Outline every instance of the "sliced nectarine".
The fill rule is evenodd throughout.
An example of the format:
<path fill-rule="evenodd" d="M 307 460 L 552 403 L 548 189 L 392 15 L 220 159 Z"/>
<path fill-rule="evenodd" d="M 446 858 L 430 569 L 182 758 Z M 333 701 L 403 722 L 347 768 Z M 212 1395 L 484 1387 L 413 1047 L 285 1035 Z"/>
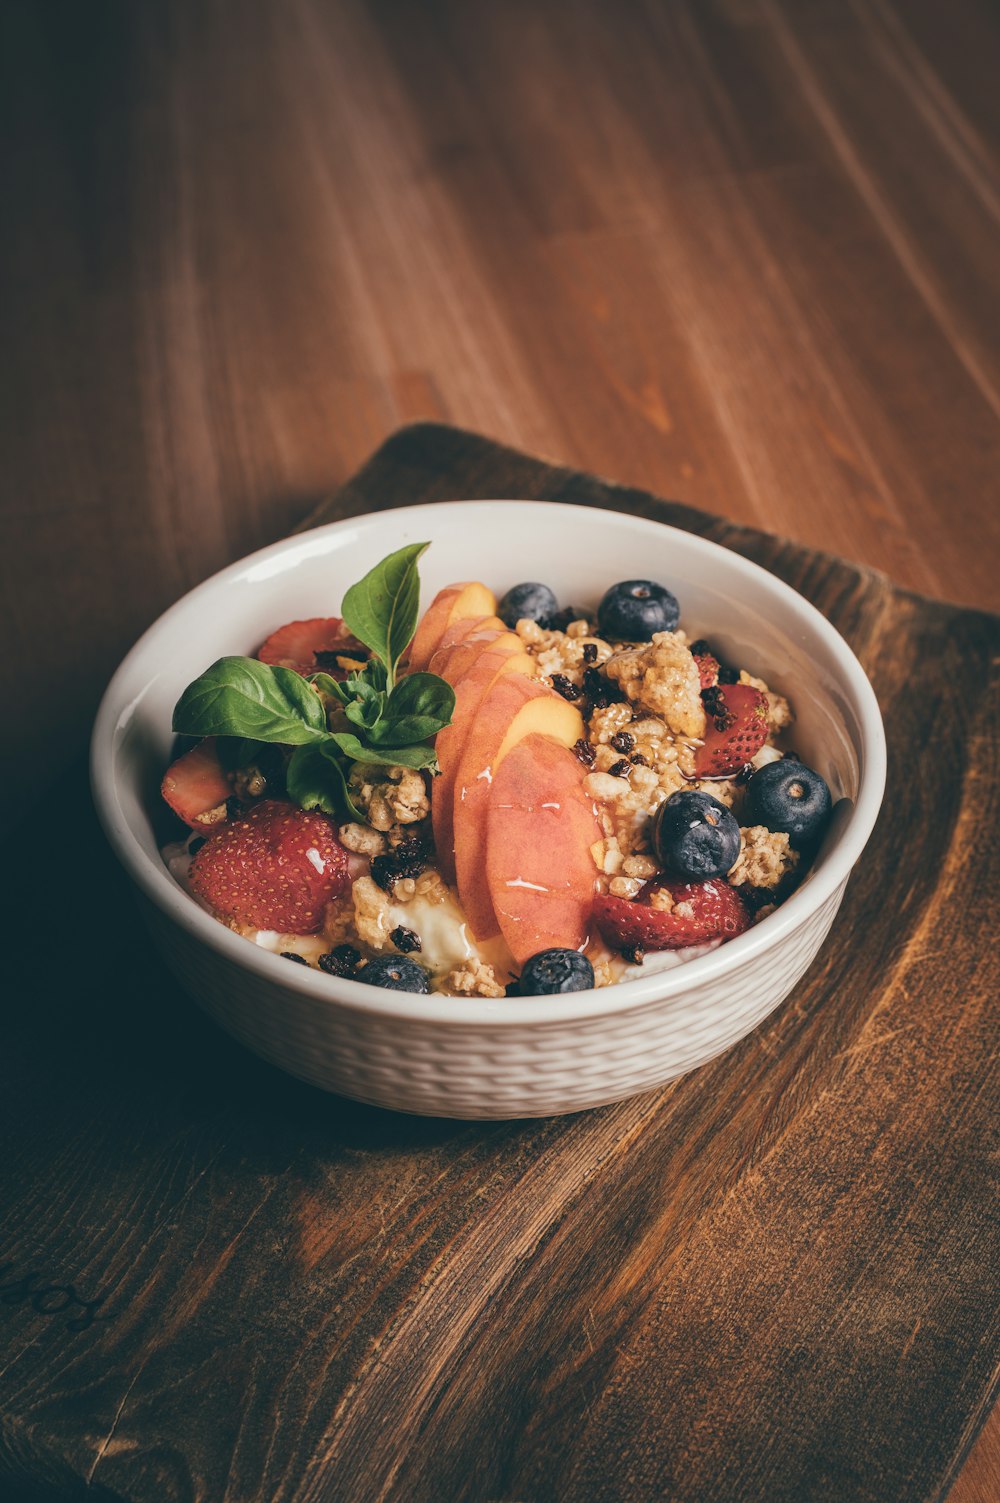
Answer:
<path fill-rule="evenodd" d="M 451 723 L 438 733 L 434 745 L 441 773 L 433 781 L 431 799 L 432 822 L 439 869 L 447 881 L 455 880 L 454 847 L 454 785 L 461 761 L 479 706 L 496 679 L 502 674 L 514 673 L 530 678 L 534 671 L 534 661 L 520 650 L 520 640 L 513 636 L 516 646 L 512 648 L 505 642 L 488 643 L 461 679 L 455 683 L 455 703 Z"/>
<path fill-rule="evenodd" d="M 454 788 L 454 836 L 456 881 L 471 932 L 478 941 L 490 938 L 500 930 L 493 908 L 485 868 L 486 821 L 491 780 L 506 755 L 524 738 L 536 733 L 550 736 L 568 748 L 584 735 L 584 727 L 579 711 L 552 690 L 531 679 L 508 673 L 498 678 L 482 699 L 463 753 Z"/>
<path fill-rule="evenodd" d="M 499 634 L 507 630 L 497 616 L 487 616 L 482 618 L 461 618 L 447 626 L 439 644 L 428 662 L 428 671 L 444 676 L 444 667 L 455 649 L 471 638 L 478 638 L 485 633 Z"/>
<path fill-rule="evenodd" d="M 449 586 L 439 591 L 418 625 L 409 653 L 409 671 L 425 670 L 447 627 L 464 618 L 478 620 L 496 613 L 496 598 L 483 583 L 473 581 Z"/>
<path fill-rule="evenodd" d="M 567 746 L 535 733 L 518 742 L 495 770 L 487 804 L 486 874 L 491 901 L 503 938 L 519 966 L 540 951 L 554 947 L 580 949 L 588 939 L 597 872 L 591 849 L 602 833 L 593 804 L 582 789 L 586 770 Z"/>
<path fill-rule="evenodd" d="M 438 673 L 455 688 L 484 652 L 501 650 L 509 654 L 525 655 L 523 644 L 516 633 L 502 629 L 473 632 L 443 655 L 441 649 L 432 657 L 431 670 Z M 433 666 L 440 656 L 441 661 L 438 667 Z"/>

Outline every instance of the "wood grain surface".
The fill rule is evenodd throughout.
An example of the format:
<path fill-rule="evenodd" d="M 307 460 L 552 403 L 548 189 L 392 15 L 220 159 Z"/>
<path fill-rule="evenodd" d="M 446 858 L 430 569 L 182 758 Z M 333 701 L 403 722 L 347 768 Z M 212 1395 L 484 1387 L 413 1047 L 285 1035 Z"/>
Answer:
<path fill-rule="evenodd" d="M 929 1500 L 943 1497 L 989 1405 L 995 1374 L 996 947 L 984 942 L 996 917 L 997 618 L 901 592 L 879 574 L 647 495 L 543 464 L 452 428 L 405 428 L 318 516 L 328 518 L 424 500 L 511 494 L 617 507 L 695 530 L 763 563 L 804 592 L 848 635 L 871 675 L 885 713 L 891 755 L 888 804 L 819 960 L 774 1017 L 722 1058 L 653 1095 L 571 1118 L 482 1125 L 408 1119 L 323 1096 L 249 1057 L 182 1001 L 135 929 L 116 924 L 111 959 L 120 982 L 109 988 L 90 963 L 109 903 L 127 913 L 126 885 L 85 814 L 72 816 L 91 874 L 52 953 L 44 914 L 15 957 L 16 998 L 2 1063 L 5 1180 L 0 1205 L 0 1477 L 18 1500 L 87 1497 L 143 1503 L 201 1500 L 375 1503 L 703 1503 L 707 1500 Z M 28 843 L 21 877 L 34 891 L 50 868 L 50 851 Z"/>
<path fill-rule="evenodd" d="M 0 349 L 0 513 L 0 697 L 16 710 L 16 734 L 0 738 L 5 831 L 33 804 L 60 821 L 54 838 L 122 900 L 93 827 L 81 815 L 80 759 L 99 693 L 121 654 L 166 605 L 225 562 L 290 530 L 403 421 L 442 418 L 889 572 L 902 586 L 978 606 L 998 606 L 1000 314 L 997 269 L 1000 17 L 987 0 L 593 0 L 143 0 L 11 0 L 0 8 Z M 57 892 L 31 837 L 20 849 L 44 895 L 14 922 L 15 961 L 32 1016 L 11 1021 L 7 1074 L 31 1051 L 33 1066 L 0 1106 L 17 1145 L 2 1178 L 25 1201 L 16 1224 L 22 1250 L 30 1174 L 38 1174 L 39 1247 L 64 1250 L 51 1280 L 135 1261 L 153 1284 L 154 1249 L 179 1212 L 225 1222 L 209 1191 L 228 1184 L 241 1152 L 258 1176 L 267 1135 L 217 1139 L 215 1123 L 235 1103 L 247 1114 L 260 1076 L 215 1082 L 214 1064 L 234 1058 L 176 1000 L 129 937 L 112 995 L 92 974 L 108 913 Z M 68 1383 L 3 1432 L 5 1449 L 72 1487 L 59 1432 L 79 1437 L 81 1413 L 114 1461 L 121 1443 L 106 1408 L 126 1396 L 113 1376 L 91 1411 Z M 993 1419 L 952 1491 L 953 1503 L 993 1503 L 1000 1491 L 1000 1421 Z M 943 850 L 959 783 L 919 807 Z M 950 743 L 953 727 L 912 712 L 921 758 Z M 316 1111 L 266 1076 L 267 1111 Z M 351 1117 L 344 1154 L 380 1152 Z M 26 1328 L 60 1360 L 56 1320 Z M 383 1161 L 405 1181 L 410 1157 L 389 1147 Z M 972 904 L 985 954 L 988 926 L 980 898 Z M 108 1240 L 114 1190 L 122 1227 Z M 123 1432 L 141 1436 L 127 1399 Z M 332 1213 L 319 1198 L 315 1237 Z"/>

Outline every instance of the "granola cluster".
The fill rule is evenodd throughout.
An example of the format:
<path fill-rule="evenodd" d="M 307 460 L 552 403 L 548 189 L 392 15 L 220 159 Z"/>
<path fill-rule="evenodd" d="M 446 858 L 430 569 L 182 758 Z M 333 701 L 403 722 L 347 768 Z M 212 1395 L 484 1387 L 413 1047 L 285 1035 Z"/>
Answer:
<path fill-rule="evenodd" d="M 651 853 L 651 824 L 660 805 L 673 794 L 688 788 L 700 788 L 731 808 L 738 818 L 745 787 L 739 778 L 697 781 L 692 757 L 706 726 L 698 668 L 683 631 L 656 633 L 648 644 L 612 643 L 601 638 L 587 619 L 571 621 L 565 631 L 544 630 L 532 621 L 521 621 L 516 628 L 527 652 L 536 659 L 541 675 L 562 693 L 561 678 L 580 688 L 576 701 L 585 717 L 586 739 L 577 752 L 591 769 L 584 786 L 597 805 L 604 838 L 593 847 L 599 887 L 618 897 L 633 898 L 658 869 Z M 736 885 L 774 889 L 795 868 L 798 857 L 788 846 L 788 838 L 757 827 L 743 832 L 741 852 L 730 880 Z M 744 670 L 738 681 L 760 689 L 768 699 L 768 739 L 754 761 L 757 766 L 781 756 L 774 739 L 793 722 L 788 701 Z M 586 669 L 597 665 L 613 696 L 587 693 Z"/>
<path fill-rule="evenodd" d="M 385 836 L 388 845 L 395 846 L 410 834 L 403 827 L 411 826 L 427 819 L 430 813 L 430 794 L 423 773 L 407 767 L 377 767 L 366 764 L 355 764 L 350 781 L 350 793 L 355 806 L 365 814 L 371 829 Z"/>

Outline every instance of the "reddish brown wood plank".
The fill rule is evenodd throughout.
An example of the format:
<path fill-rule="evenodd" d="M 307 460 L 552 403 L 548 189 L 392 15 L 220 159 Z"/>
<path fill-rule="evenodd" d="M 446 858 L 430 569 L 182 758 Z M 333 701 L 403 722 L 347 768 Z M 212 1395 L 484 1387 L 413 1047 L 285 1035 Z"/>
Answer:
<path fill-rule="evenodd" d="M 550 0 L 544 5 L 319 1 L 77 6 L 46 0 L 3 9 L 0 93 L 6 144 L 0 162 L 7 226 L 0 243 L 2 374 L 5 546 L 0 552 L 1 693 L 18 710 L 19 736 L 3 741 L 3 779 L 29 798 L 63 786 L 108 672 L 139 631 L 183 590 L 231 558 L 288 530 L 402 420 L 446 418 L 887 570 L 904 585 L 978 605 L 996 604 L 998 391 L 996 9 L 978 0 L 942 6 L 893 0 L 672 0 L 667 4 Z"/>
<path fill-rule="evenodd" d="M 994 619 L 906 595 L 872 573 L 654 498 L 546 466 L 449 428 L 405 429 L 320 516 L 497 490 L 622 507 L 695 529 L 764 562 L 812 597 L 854 641 L 888 715 L 892 800 L 821 958 L 784 1008 L 732 1052 L 665 1091 L 595 1113 L 541 1123 L 469 1125 L 411 1121 L 325 1098 L 252 1061 L 178 999 L 133 928 L 118 929 L 116 965 L 142 983 L 112 990 L 87 966 L 54 991 L 39 930 L 16 955 L 20 1007 L 10 1020 L 4 1069 L 6 1130 L 0 1399 L 7 1423 L 0 1461 L 9 1478 L 89 1479 L 111 1499 L 409 1500 L 734 1498 L 929 1499 L 940 1496 L 983 1412 L 996 1355 L 989 1180 L 995 1097 L 995 956 L 981 947 L 983 893 L 995 891 L 996 694 L 983 692 L 1000 631 Z M 98 843 L 91 882 L 66 922 L 68 953 L 83 953 L 109 899 L 125 906 L 124 881 Z M 913 751 L 932 724 L 948 724 L 952 762 L 929 758 L 912 777 Z M 34 889 L 49 866 L 48 851 L 29 845 L 22 877 Z M 68 1283 L 98 1317 L 73 1331 L 79 1304 L 60 1310 Z M 82 813 L 75 843 L 92 838 Z"/>

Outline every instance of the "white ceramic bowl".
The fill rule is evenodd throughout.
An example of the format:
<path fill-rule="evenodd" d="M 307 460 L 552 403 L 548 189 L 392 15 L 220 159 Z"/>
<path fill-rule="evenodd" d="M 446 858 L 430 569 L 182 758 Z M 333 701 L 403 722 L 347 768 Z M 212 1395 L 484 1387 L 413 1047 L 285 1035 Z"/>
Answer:
<path fill-rule="evenodd" d="M 358 517 L 289 538 L 227 568 L 188 594 L 149 629 L 119 667 L 102 701 L 92 740 L 92 782 L 97 808 L 109 840 L 142 895 L 142 908 L 155 941 L 178 980 L 219 1023 L 248 1047 L 297 1077 L 360 1101 L 418 1114 L 468 1118 L 543 1116 L 602 1105 L 657 1086 L 709 1060 L 747 1034 L 785 998 L 812 960 L 832 923 L 849 875 L 875 824 L 885 784 L 885 742 L 878 705 L 866 675 L 843 639 L 809 603 L 766 571 L 715 544 L 656 523 L 596 509 L 518 500 L 431 504 Z M 681 600 L 683 628 L 710 641 L 793 700 L 796 751 L 825 776 L 840 804 L 820 853 L 803 886 L 773 914 L 742 936 L 687 965 L 600 990 L 549 998 L 496 1000 L 412 996 L 384 991 L 294 965 L 246 941 L 206 914 L 173 880 L 158 854 L 163 828 L 157 788 L 171 748 L 171 711 L 184 686 L 218 656 L 253 652 L 265 635 L 286 620 L 337 613 L 344 589 L 394 548 L 425 538 L 433 543 L 421 562 L 422 604 L 452 579 L 481 578 L 499 593 L 523 578 L 544 577 L 564 603 L 594 604 L 611 582 L 640 575 L 667 583 Z"/>

